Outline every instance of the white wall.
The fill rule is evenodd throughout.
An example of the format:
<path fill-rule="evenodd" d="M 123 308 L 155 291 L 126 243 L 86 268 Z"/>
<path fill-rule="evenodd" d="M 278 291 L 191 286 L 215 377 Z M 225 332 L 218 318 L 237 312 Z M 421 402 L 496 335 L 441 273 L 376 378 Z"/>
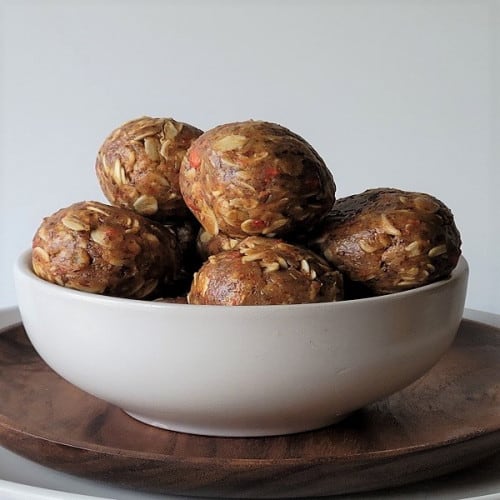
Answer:
<path fill-rule="evenodd" d="M 389 186 L 432 193 L 452 207 L 463 238 L 463 251 L 472 266 L 467 307 L 500 313 L 500 251 L 499 58 L 500 5 L 499 1 L 280 0 L 79 0 L 0 0 L 0 306 L 16 303 L 10 270 L 18 253 L 28 246 L 42 217 L 78 200 L 102 199 L 94 173 L 94 155 L 106 135 L 125 120 L 143 115 L 170 116 L 206 129 L 224 122 L 254 118 L 279 122 L 307 138 L 330 165 L 341 197 L 370 187 Z"/>

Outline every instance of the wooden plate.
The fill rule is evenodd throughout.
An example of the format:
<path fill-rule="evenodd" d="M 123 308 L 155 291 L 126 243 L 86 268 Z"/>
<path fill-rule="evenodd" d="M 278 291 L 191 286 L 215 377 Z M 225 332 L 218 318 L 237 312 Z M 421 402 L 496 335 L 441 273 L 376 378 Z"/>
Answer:
<path fill-rule="evenodd" d="M 161 430 L 137 422 L 117 408 L 79 390 L 55 374 L 34 351 L 21 326 L 13 327 L 0 335 L 0 444 L 28 458 L 64 472 L 151 492 L 222 497 L 259 498 L 305 497 L 364 491 L 404 484 L 444 474 L 467 466 L 493 454 L 500 446 L 500 329 L 464 319 L 454 345 L 430 372 L 405 390 L 356 412 L 339 424 L 316 431 L 287 436 L 256 438 L 218 438 L 197 436 Z"/>

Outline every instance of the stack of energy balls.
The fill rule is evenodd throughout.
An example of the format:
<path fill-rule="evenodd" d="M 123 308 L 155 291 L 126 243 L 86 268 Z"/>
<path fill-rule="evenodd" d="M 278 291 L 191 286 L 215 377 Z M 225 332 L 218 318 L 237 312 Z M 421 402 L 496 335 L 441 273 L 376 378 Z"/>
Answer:
<path fill-rule="evenodd" d="M 76 203 L 45 218 L 33 238 L 32 267 L 38 276 L 53 283 L 83 291 L 125 298 L 212 305 L 262 305 L 325 302 L 392 293 L 418 287 L 449 276 L 460 256 L 460 236 L 451 212 L 441 201 L 430 195 L 386 188 L 373 189 L 335 201 L 336 187 L 331 172 L 313 147 L 301 137 L 278 124 L 254 120 L 221 125 L 204 133 L 194 126 L 167 118 L 144 117 L 126 123 L 112 132 L 102 145 L 97 155 L 96 172 L 101 188 L 110 205 L 94 201 Z"/>

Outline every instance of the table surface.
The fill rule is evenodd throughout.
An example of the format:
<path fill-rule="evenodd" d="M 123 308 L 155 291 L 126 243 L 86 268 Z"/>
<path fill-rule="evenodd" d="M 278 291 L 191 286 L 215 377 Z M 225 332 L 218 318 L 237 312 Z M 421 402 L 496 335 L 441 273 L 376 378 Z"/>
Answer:
<path fill-rule="evenodd" d="M 110 499 L 123 500 L 133 500 L 186 499 L 186 497 L 145 493 L 124 489 L 58 472 L 21 457 L 0 446 L 0 500 L 25 500 L 29 499 L 44 500 Z M 356 495 L 344 495 L 333 497 L 337 499 L 428 499 L 432 498 L 447 499 L 474 498 L 491 499 L 500 498 L 500 450 L 494 456 L 470 468 L 442 477 L 402 487 Z M 466 309 L 464 317 L 500 328 L 500 315 Z M 0 331 L 20 321 L 18 312 L 16 308 L 0 309 Z"/>

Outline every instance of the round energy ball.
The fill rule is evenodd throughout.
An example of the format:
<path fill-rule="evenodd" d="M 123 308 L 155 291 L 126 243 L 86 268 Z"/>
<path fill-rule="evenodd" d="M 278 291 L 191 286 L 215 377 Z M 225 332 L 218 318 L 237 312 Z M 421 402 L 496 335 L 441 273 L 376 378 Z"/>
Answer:
<path fill-rule="evenodd" d="M 179 171 L 182 159 L 193 140 L 201 135 L 202 131 L 188 124 L 175 121 L 171 118 L 158 118 L 144 117 L 127 122 L 112 132 L 102 145 L 98 153 L 95 168 L 100 185 L 106 197 L 112 205 L 131 209 L 142 215 L 158 220 L 185 215 L 189 212 L 182 198 L 179 187 Z"/>
<path fill-rule="evenodd" d="M 241 242 L 236 249 L 221 252 L 210 257 L 195 275 L 188 297 L 189 304 L 236 305 L 259 305 L 325 302 L 342 300 L 342 275 L 331 267 L 320 257 L 309 250 L 288 244 L 280 240 L 260 237 L 248 237 Z"/>
<path fill-rule="evenodd" d="M 83 291 L 120 297 L 140 299 L 150 297 L 165 286 L 175 281 L 180 259 L 178 244 L 173 232 L 129 210 L 110 206 L 97 202 L 85 201 L 64 208 L 44 219 L 34 236 L 32 246 L 32 263 L 34 271 L 41 278 L 60 285 Z"/>
<path fill-rule="evenodd" d="M 171 284 L 174 286 L 164 287 L 164 292 L 168 297 L 186 294 L 191 285 L 193 274 L 201 265 L 205 259 L 200 257 L 197 250 L 197 236 L 200 230 L 200 224 L 190 213 L 188 217 L 173 219 L 162 222 L 162 225 L 169 230 L 175 235 L 181 255 L 176 282 Z"/>
<path fill-rule="evenodd" d="M 378 188 L 337 200 L 332 210 L 323 223 L 318 235 L 310 246 L 338 268 L 350 280 L 364 285 L 375 294 L 381 295 L 419 287 L 448 276 L 456 265 L 461 252 L 461 239 L 451 211 L 439 200 L 428 194 L 385 188 Z"/>
<path fill-rule="evenodd" d="M 205 229 L 212 235 L 217 235 L 220 231 L 233 238 L 242 238 L 252 235 L 279 237 L 292 232 L 309 230 L 327 214 L 334 203 L 336 187 L 331 173 L 316 151 L 304 139 L 278 124 L 261 121 L 247 121 L 222 125 L 204 133 L 192 143 L 182 163 L 179 181 L 182 194 L 186 203 Z"/>

